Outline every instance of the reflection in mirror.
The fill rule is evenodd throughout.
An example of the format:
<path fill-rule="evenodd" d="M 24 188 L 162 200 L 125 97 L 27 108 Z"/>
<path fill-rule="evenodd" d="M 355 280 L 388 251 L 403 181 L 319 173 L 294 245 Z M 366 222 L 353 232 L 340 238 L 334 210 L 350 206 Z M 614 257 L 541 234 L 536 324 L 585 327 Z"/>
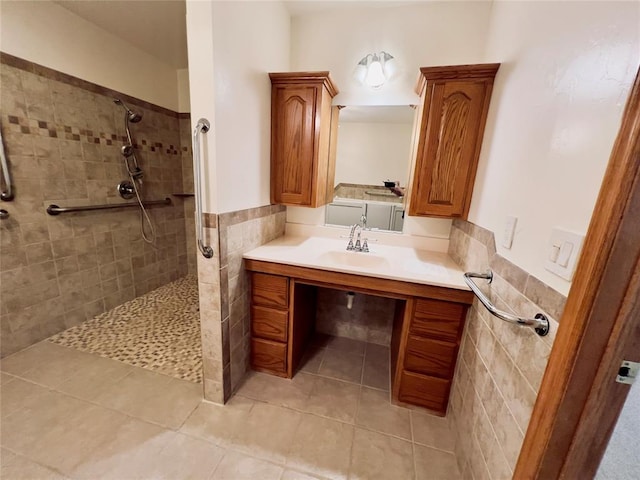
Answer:
<path fill-rule="evenodd" d="M 414 116 L 414 110 L 411 106 L 348 106 L 340 110 L 338 128 L 334 195 L 333 202 L 326 207 L 326 223 L 332 225 L 350 225 L 362 223 L 366 217 L 366 227 L 381 230 L 402 231 L 404 215 L 404 189 L 407 184 L 409 175 L 410 153 Z"/>

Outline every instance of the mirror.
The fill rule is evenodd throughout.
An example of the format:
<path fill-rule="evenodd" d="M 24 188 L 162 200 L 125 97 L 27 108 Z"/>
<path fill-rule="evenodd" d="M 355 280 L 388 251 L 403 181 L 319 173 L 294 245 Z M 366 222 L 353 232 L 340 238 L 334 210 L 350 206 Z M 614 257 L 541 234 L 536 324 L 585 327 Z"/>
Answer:
<path fill-rule="evenodd" d="M 409 181 L 410 152 L 415 110 L 410 105 L 400 106 L 347 106 L 341 109 L 339 115 L 335 175 L 334 195 L 333 202 L 327 206 L 325 223 L 329 225 L 352 225 L 366 219 L 367 228 L 402 232 L 404 216 L 404 204 L 403 191 Z"/>

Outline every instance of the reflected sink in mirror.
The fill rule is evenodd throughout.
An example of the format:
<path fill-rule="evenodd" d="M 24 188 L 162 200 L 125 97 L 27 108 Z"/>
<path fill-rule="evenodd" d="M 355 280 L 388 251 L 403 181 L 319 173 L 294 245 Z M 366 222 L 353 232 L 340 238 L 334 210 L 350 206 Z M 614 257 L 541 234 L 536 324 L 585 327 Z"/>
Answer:
<path fill-rule="evenodd" d="M 385 258 L 374 254 L 358 252 L 336 251 L 329 251 L 321 254 L 318 258 L 319 261 L 325 262 L 336 265 L 344 265 L 363 268 L 374 268 L 389 267 L 390 265 L 389 261 Z"/>

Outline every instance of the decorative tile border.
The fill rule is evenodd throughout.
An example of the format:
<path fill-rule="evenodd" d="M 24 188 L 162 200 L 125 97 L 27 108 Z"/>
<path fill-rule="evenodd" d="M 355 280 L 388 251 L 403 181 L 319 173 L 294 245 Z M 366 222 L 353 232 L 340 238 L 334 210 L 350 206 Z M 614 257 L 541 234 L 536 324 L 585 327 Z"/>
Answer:
<path fill-rule="evenodd" d="M 496 248 L 494 233 L 469 221 L 454 219 L 452 227 L 460 230 L 486 247 L 489 258 L 489 266 L 496 273 L 502 277 L 523 295 L 538 305 L 559 322 L 566 303 L 566 297 L 497 253 Z"/>
<path fill-rule="evenodd" d="M 129 104 L 134 105 L 159 113 L 169 116 L 173 118 L 189 118 L 190 114 L 180 114 L 174 111 L 128 95 L 64 73 L 0 51 L 0 63 L 44 77 L 53 80 L 89 91 L 94 93 L 112 97 L 117 97 L 122 99 Z M 188 115 L 184 117 L 180 115 Z"/>
<path fill-rule="evenodd" d="M 12 115 L 6 115 L 10 131 L 23 134 L 58 138 L 85 143 L 108 145 L 112 145 L 115 143 L 127 143 L 127 137 L 103 132 L 95 132 L 92 130 L 57 124 L 56 123 L 19 117 Z M 171 155 L 177 155 L 180 153 L 177 147 L 171 144 L 167 148 L 160 142 L 154 142 L 142 139 L 138 145 L 135 141 L 133 145 L 138 151 L 161 152 Z"/>

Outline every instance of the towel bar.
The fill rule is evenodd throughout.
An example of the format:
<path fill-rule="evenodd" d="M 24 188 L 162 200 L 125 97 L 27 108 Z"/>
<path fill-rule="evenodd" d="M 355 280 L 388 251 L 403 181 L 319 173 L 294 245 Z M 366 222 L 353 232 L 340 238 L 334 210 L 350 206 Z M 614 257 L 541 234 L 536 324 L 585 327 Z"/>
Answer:
<path fill-rule="evenodd" d="M 549 322 L 546 316 L 541 313 L 536 314 L 534 318 L 528 318 L 522 317 L 506 312 L 497 309 L 479 288 L 477 284 L 471 279 L 475 278 L 486 279 L 490 284 L 493 279 L 493 272 L 489 270 L 487 273 L 480 273 L 466 272 L 464 275 L 464 280 L 483 305 L 491 314 L 504 321 L 522 326 L 527 326 L 533 328 L 538 335 L 545 336 L 549 333 Z"/>

